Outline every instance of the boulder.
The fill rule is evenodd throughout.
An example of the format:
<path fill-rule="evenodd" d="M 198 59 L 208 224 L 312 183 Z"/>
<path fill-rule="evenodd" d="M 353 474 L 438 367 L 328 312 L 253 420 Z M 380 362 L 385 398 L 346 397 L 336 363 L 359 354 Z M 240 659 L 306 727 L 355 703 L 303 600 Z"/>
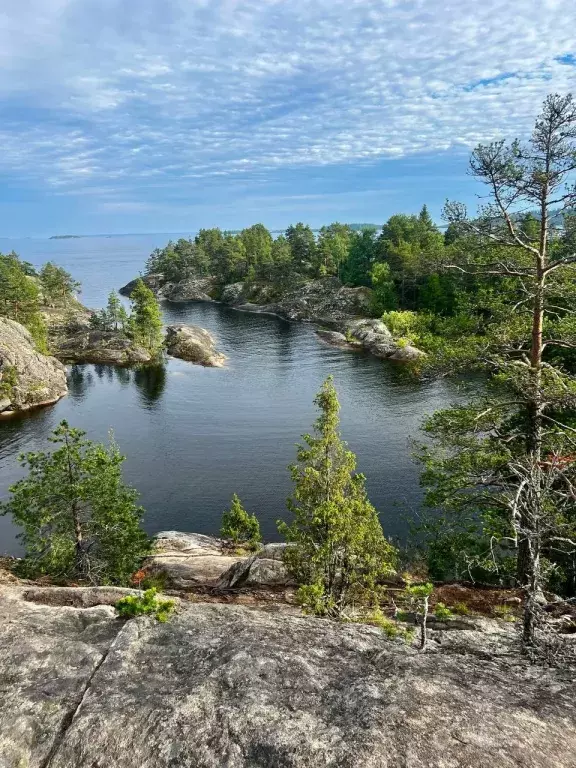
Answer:
<path fill-rule="evenodd" d="M 148 558 L 145 567 L 148 572 L 163 576 L 166 580 L 166 585 L 178 589 L 188 589 L 200 586 L 214 587 L 226 589 L 247 586 L 277 586 L 289 584 L 290 580 L 282 560 L 286 544 L 281 543 L 264 545 L 255 555 L 243 554 L 234 554 L 225 540 L 199 534 L 169 531 L 156 534 L 154 553 Z"/>
<path fill-rule="evenodd" d="M 336 277 L 329 277 L 305 282 L 296 288 L 285 293 L 278 303 L 278 312 L 287 319 L 313 322 L 328 325 L 340 325 L 351 318 L 364 315 L 369 311 L 371 288 L 350 288 L 342 285 Z"/>
<path fill-rule="evenodd" d="M 55 357 L 45 355 L 36 351 L 34 340 L 28 330 L 19 323 L 4 317 L 0 317 L 0 413 L 29 410 L 31 408 L 54 403 L 67 393 L 67 386 L 65 368 Z"/>
<path fill-rule="evenodd" d="M 349 340 L 345 334 L 339 332 L 326 329 L 319 329 L 315 332 L 320 338 L 328 344 L 344 349 L 353 350 L 358 350 L 363 346 L 358 342 Z"/>
<path fill-rule="evenodd" d="M 162 286 L 164 285 L 164 279 L 163 275 L 159 273 L 155 273 L 142 276 L 131 281 L 119 289 L 119 293 L 124 296 L 129 297 L 136 286 L 137 282 L 141 279 L 156 295 L 160 295 Z"/>
<path fill-rule="evenodd" d="M 202 328 L 196 326 L 182 325 L 173 325 L 166 328 L 165 342 L 168 353 L 172 356 L 208 367 L 222 367 L 227 358 L 217 351 L 214 339 L 209 332 Z"/>
<path fill-rule="evenodd" d="M 247 558 L 230 555 L 225 552 L 224 542 L 219 539 L 199 534 L 169 531 L 156 534 L 154 552 L 146 561 L 145 568 L 150 573 L 163 576 L 166 580 L 166 585 L 178 589 L 185 589 L 201 586 L 214 586 L 222 575 L 238 562 Z"/>
<path fill-rule="evenodd" d="M 151 362 L 153 358 L 149 351 L 133 342 L 120 331 L 107 331 L 95 330 L 85 327 L 72 332 L 60 339 L 53 352 L 58 358 L 66 362 L 77 363 L 90 363 L 120 365 L 126 365 Z"/>
<path fill-rule="evenodd" d="M 431 650 L 423 654 L 399 641 L 391 641 L 376 627 L 266 612 L 233 605 L 197 603 L 182 605 L 166 624 L 148 617 L 119 621 L 110 606 L 78 608 L 27 602 L 20 587 L 0 587 L 0 765 L 4 768 L 185 768 L 361 768 L 431 767 L 458 768 L 556 768 L 573 765 L 576 750 L 575 681 L 570 673 L 528 666 L 501 637 L 499 651 L 486 657 L 431 642 Z M 468 631 L 453 633 L 464 645 Z"/>
<path fill-rule="evenodd" d="M 218 281 L 212 277 L 190 277 L 176 283 L 167 283 L 161 287 L 161 295 L 166 299 L 172 302 L 199 301 L 214 301 L 212 294 L 218 290 Z"/>
<path fill-rule="evenodd" d="M 243 303 L 244 299 L 243 295 L 244 285 L 243 281 L 226 285 L 222 291 L 220 299 L 223 303 L 230 304 L 238 304 Z"/>

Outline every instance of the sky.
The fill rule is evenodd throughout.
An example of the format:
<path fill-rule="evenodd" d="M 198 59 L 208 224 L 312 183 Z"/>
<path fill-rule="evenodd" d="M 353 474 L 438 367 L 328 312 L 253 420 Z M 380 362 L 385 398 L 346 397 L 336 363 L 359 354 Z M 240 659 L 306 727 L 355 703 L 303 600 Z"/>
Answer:
<path fill-rule="evenodd" d="M 576 91 L 576 8 L 574 0 L 231 0 L 2 0 L 0 7 L 0 236 L 193 231 L 206 225 L 234 229 L 260 222 L 275 230 L 301 220 L 316 227 L 332 221 L 381 223 L 395 212 L 417 212 L 424 202 L 438 221 L 447 196 L 475 206 L 480 189 L 466 171 L 470 150 L 479 142 L 527 135 L 546 93 Z"/>

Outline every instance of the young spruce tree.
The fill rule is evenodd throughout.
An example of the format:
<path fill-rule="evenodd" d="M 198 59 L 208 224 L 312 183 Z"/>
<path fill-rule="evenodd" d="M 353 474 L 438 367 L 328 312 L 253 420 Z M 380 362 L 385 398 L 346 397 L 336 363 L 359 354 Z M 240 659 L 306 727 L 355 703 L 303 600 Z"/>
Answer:
<path fill-rule="evenodd" d="M 29 470 L 28 475 L 10 488 L 11 498 L 0 506 L 0 514 L 11 514 L 14 522 L 23 529 L 20 535 L 25 551 L 21 572 L 30 577 L 48 575 L 54 578 L 86 581 L 95 584 L 127 584 L 131 575 L 149 550 L 149 539 L 140 526 L 143 509 L 136 504 L 137 492 L 123 483 L 122 476 L 123 457 L 114 442 L 107 446 L 85 440 L 83 431 L 72 428 L 63 420 L 49 439 L 59 448 L 52 452 L 31 452 L 21 456 L 22 465 Z"/>
<path fill-rule="evenodd" d="M 162 323 L 160 306 L 153 292 L 140 278 L 130 296 L 132 308 L 131 323 L 135 340 L 151 352 L 158 353 L 162 346 Z"/>
<path fill-rule="evenodd" d="M 376 511 L 366 496 L 364 475 L 355 472 L 357 459 L 341 439 L 339 431 L 339 403 L 333 381 L 331 376 L 324 383 L 315 401 L 321 412 L 314 426 L 314 434 L 302 436 L 305 444 L 298 447 L 297 462 L 290 468 L 295 487 L 294 494 L 288 501 L 288 507 L 295 517 L 292 523 L 279 522 L 279 530 L 293 546 L 286 548 L 285 563 L 300 586 L 299 598 L 305 609 L 318 615 L 340 616 L 351 602 L 370 601 L 375 595 L 378 579 L 392 572 L 395 559 L 395 550 L 385 538 Z"/>

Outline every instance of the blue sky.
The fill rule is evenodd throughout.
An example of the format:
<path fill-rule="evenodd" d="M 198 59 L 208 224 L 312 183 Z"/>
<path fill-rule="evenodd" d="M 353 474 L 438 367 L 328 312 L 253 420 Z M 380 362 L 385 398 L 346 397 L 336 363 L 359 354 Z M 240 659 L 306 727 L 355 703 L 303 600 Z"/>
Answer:
<path fill-rule="evenodd" d="M 480 141 L 526 134 L 547 92 L 576 90 L 576 4 L 571 0 L 321 0 L 2 0 L 0 14 L 0 236 L 39 236 L 57 233 L 191 232 L 201 226 L 237 228 L 260 221 L 275 230 L 300 219 L 316 226 L 335 220 L 381 222 L 396 211 L 417 211 L 425 201 L 437 219 L 446 196 L 474 204 L 478 190 L 466 172 L 469 150 Z"/>

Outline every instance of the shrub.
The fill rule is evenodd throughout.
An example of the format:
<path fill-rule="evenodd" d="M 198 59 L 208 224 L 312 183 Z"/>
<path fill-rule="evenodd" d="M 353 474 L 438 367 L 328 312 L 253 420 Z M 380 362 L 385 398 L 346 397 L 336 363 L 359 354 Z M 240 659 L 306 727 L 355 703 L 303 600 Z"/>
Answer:
<path fill-rule="evenodd" d="M 451 610 L 455 614 L 463 616 L 469 615 L 470 611 L 467 605 L 463 602 L 458 602 L 453 605 Z"/>
<path fill-rule="evenodd" d="M 442 620 L 448 619 L 452 616 L 452 612 L 444 603 L 439 602 L 435 605 L 434 614 L 437 619 Z"/>
<path fill-rule="evenodd" d="M 234 493 L 232 500 L 230 509 L 223 513 L 222 522 L 220 533 L 223 538 L 228 539 L 235 543 L 249 544 L 252 548 L 257 546 L 261 541 L 261 536 L 259 523 L 255 515 L 251 515 L 244 509 L 238 496 Z"/>
<path fill-rule="evenodd" d="M 513 610 L 510 605 L 502 604 L 500 605 L 496 605 L 493 607 L 493 611 L 496 616 L 504 621 L 513 622 L 516 620 Z"/>
<path fill-rule="evenodd" d="M 130 618 L 142 615 L 154 615 L 157 620 L 162 623 L 166 622 L 171 614 L 174 610 L 175 604 L 173 600 L 162 600 L 157 597 L 157 592 L 156 588 L 147 589 L 141 596 L 132 595 L 121 598 L 115 605 L 116 610 L 121 617 L 126 618 Z"/>

